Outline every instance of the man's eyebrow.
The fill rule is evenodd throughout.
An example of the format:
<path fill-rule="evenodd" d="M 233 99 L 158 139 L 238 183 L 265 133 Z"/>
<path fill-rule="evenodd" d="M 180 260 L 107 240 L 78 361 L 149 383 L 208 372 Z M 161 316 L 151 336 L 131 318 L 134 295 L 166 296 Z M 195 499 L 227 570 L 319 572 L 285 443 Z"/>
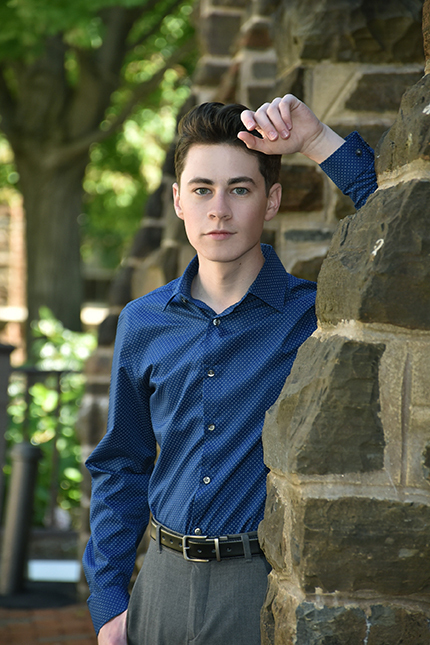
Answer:
<path fill-rule="evenodd" d="M 241 183 L 250 183 L 256 185 L 254 180 L 248 176 L 238 176 L 240 177 L 235 177 L 228 179 L 227 184 L 230 185 Z M 214 185 L 214 181 L 210 179 L 202 177 L 194 177 L 188 181 L 188 185 L 199 184 Z"/>
<path fill-rule="evenodd" d="M 228 180 L 228 185 L 229 185 L 240 183 L 251 183 L 254 185 L 256 185 L 254 180 L 250 177 L 246 176 L 238 176 L 240 177 L 235 177 Z"/>
<path fill-rule="evenodd" d="M 213 185 L 214 183 L 213 181 L 207 178 L 199 177 L 195 177 L 186 182 L 189 184 L 187 185 L 196 184 L 202 184 Z"/>

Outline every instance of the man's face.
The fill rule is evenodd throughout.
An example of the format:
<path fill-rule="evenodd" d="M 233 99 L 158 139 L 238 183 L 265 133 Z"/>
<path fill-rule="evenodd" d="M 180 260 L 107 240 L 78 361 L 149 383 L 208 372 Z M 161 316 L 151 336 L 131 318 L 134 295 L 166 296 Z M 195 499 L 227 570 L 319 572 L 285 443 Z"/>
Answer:
<path fill-rule="evenodd" d="M 179 184 L 173 186 L 175 210 L 179 218 L 183 219 L 189 241 L 201 258 L 217 262 L 229 262 L 237 260 L 250 253 L 260 253 L 259 245 L 264 223 L 274 217 L 279 207 L 281 191 L 280 184 L 275 184 L 266 195 L 265 182 L 259 170 L 257 158 L 237 147 L 225 144 L 194 145 L 189 150 Z"/>

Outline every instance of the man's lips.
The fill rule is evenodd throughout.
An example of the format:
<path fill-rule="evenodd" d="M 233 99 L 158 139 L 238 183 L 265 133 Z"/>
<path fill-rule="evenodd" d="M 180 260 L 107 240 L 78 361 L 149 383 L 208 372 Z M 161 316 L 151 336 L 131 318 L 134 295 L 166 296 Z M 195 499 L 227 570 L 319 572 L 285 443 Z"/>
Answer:
<path fill-rule="evenodd" d="M 217 229 L 219 230 L 214 230 L 209 232 L 204 235 L 213 239 L 220 240 L 226 239 L 234 234 L 232 231 L 222 230 L 224 229 Z"/>

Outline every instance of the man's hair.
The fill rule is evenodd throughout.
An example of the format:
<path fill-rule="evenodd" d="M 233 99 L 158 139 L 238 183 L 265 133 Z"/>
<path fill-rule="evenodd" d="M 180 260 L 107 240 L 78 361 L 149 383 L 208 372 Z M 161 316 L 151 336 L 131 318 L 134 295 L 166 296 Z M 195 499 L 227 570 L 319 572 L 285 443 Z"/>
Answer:
<path fill-rule="evenodd" d="M 175 155 L 175 170 L 178 183 L 182 174 L 190 147 L 194 145 L 204 145 L 225 144 L 237 147 L 257 157 L 260 172 L 265 180 L 266 193 L 268 194 L 272 185 L 278 181 L 281 162 L 281 155 L 267 155 L 258 151 L 248 149 L 244 143 L 236 137 L 239 131 L 247 131 L 240 118 L 240 114 L 248 108 L 239 104 L 230 104 L 226 105 L 216 102 L 202 104 L 191 109 L 181 120 L 178 127 L 178 137 Z M 253 131 L 253 135 L 262 138 L 257 131 Z"/>

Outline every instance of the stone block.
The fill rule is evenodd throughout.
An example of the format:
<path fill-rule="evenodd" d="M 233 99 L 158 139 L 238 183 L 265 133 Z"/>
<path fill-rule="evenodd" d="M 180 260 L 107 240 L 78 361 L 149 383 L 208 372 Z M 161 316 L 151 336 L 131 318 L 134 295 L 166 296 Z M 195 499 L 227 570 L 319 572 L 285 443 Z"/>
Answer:
<path fill-rule="evenodd" d="M 383 468 L 384 448 L 384 433 L 379 415 L 380 411 L 378 374 L 380 358 L 384 350 L 384 345 L 354 341 L 339 337 L 332 337 L 324 341 L 311 337 L 299 349 L 294 365 L 277 402 L 266 414 L 263 436 L 266 463 L 269 467 L 287 473 L 296 473 L 308 475 L 323 475 L 331 473 L 369 472 Z"/>
<path fill-rule="evenodd" d="M 211 55 L 216 56 L 225 56 L 230 54 L 233 46 L 239 33 L 241 22 L 241 12 L 214 12 L 206 16 L 201 25 L 201 36 L 205 51 Z"/>
<path fill-rule="evenodd" d="M 305 92 L 304 88 L 305 68 L 306 67 L 298 65 L 292 70 L 277 79 L 276 88 L 276 96 L 283 96 L 288 93 L 291 93 L 304 102 Z"/>
<path fill-rule="evenodd" d="M 419 612 L 410 610 L 404 607 L 377 605 L 371 606 L 371 614 L 368 620 L 368 636 L 367 645 L 430 645 L 430 625 L 429 616 Z"/>
<path fill-rule="evenodd" d="M 310 211 L 321 210 L 323 207 L 323 195 L 324 179 L 321 173 L 317 171 L 314 167 L 305 165 L 284 165 L 281 167 L 280 182 L 283 188 L 280 212 L 291 211 Z"/>
<path fill-rule="evenodd" d="M 283 0 L 275 26 L 276 32 L 275 38 L 278 46 L 281 65 L 286 70 L 301 59 L 313 61 L 330 60 L 342 62 L 368 62 L 374 64 L 396 62 L 423 62 L 423 52 L 421 26 L 421 2 L 417 0 L 407 4 L 398 2 L 379 2 L 375 5 L 367 0 L 358 0 L 354 2 L 347 0 Z"/>
<path fill-rule="evenodd" d="M 375 192 L 357 214 L 342 220 L 334 236 L 326 259 L 320 273 L 317 300 L 317 316 L 322 323 L 336 324 L 343 320 L 355 320 L 364 322 L 383 323 L 413 329 L 430 329 L 430 219 L 428 215 L 428 205 L 430 201 L 430 183 L 416 180 Z"/>
<path fill-rule="evenodd" d="M 390 598 L 412 594 L 425 595 L 430 593 L 430 544 L 428 538 L 430 522 L 430 507 L 423 504 L 366 498 L 350 497 L 335 499 L 303 499 L 294 511 L 295 516 L 292 520 L 292 531 L 300 537 L 301 559 L 296 568 L 304 590 L 308 593 L 314 593 L 316 588 L 321 588 L 324 593 L 344 592 L 350 594 L 358 591 L 371 590 L 375 593 L 387 594 Z"/>
<path fill-rule="evenodd" d="M 313 603 L 305 602 L 299 605 L 296 610 L 297 632 L 295 645 L 323 645 L 327 644 L 358 645 L 363 645 L 367 633 L 366 617 L 364 611 L 357 607 L 325 607 L 317 608 Z"/>
<path fill-rule="evenodd" d="M 430 493 L 428 477 L 428 469 L 426 465 L 428 462 L 428 447 L 430 444 L 430 400 L 427 406 L 411 406 L 408 421 L 407 435 L 405 439 L 405 444 L 403 449 L 405 453 L 404 457 L 406 470 L 405 477 L 405 482 L 407 486 L 423 489 Z"/>
<path fill-rule="evenodd" d="M 378 605 L 371 606 L 367 616 L 363 609 L 357 606 L 320 607 L 311 602 L 303 602 L 296 609 L 297 633 L 295 645 L 324 645 L 328 644 L 357 645 L 418 645 L 430 645 L 430 634 L 428 616 L 422 613 L 412 611 L 402 607 Z"/>
<path fill-rule="evenodd" d="M 261 612 L 261 637 L 262 645 L 293 645 L 295 642 L 296 622 L 295 617 L 295 611 L 297 604 L 296 599 L 276 576 L 270 574 L 268 578 L 268 589 L 264 603 Z"/>
<path fill-rule="evenodd" d="M 268 479 L 268 486 L 264 518 L 259 527 L 259 540 L 268 560 L 277 571 L 284 571 L 286 565 L 284 559 L 285 553 L 284 542 L 284 538 L 287 534 L 285 524 L 285 506 L 281 495 L 276 485 L 275 479 L 271 474 Z"/>
<path fill-rule="evenodd" d="M 270 23 L 266 20 L 257 21 L 253 20 L 244 26 L 241 32 L 240 43 L 240 48 L 263 50 L 270 48 L 273 44 L 272 36 L 270 27 Z"/>
<path fill-rule="evenodd" d="M 255 110 L 261 105 L 266 102 L 272 100 L 275 96 L 273 87 L 275 87 L 270 84 L 266 84 L 263 83 L 259 84 L 253 84 L 247 85 L 246 90 L 246 98 L 244 101 L 245 103 L 250 109 Z"/>
<path fill-rule="evenodd" d="M 290 241 L 294 243 L 307 242 L 311 242 L 315 243 L 324 242 L 331 240 L 332 236 L 332 231 L 330 230 L 317 228 L 304 228 L 300 229 L 288 229 L 284 231 L 283 236 L 285 240 Z"/>
<path fill-rule="evenodd" d="M 342 194 L 339 189 L 335 188 L 336 196 L 335 194 L 335 199 L 334 214 L 338 220 L 340 220 L 355 213 L 355 208 L 352 200 L 347 196 Z"/>
<path fill-rule="evenodd" d="M 200 60 L 197 68 L 193 76 L 193 83 L 196 85 L 204 85 L 214 87 L 219 85 L 223 76 L 229 70 L 230 61 L 220 62 L 220 59 L 212 59 L 207 57 L 201 60 Z"/>
<path fill-rule="evenodd" d="M 296 262 L 292 267 L 290 271 L 291 274 L 302 279 L 311 281 L 316 282 L 323 262 L 326 256 L 318 256 L 307 260 L 303 259 Z"/>
<path fill-rule="evenodd" d="M 378 146 L 376 153 L 375 167 L 378 175 L 395 172 L 401 167 L 417 160 L 428 162 L 430 158 L 430 75 L 426 75 L 409 90 L 404 95 L 401 102 L 399 113 L 394 124 L 383 137 Z"/>
<path fill-rule="evenodd" d="M 414 84 L 422 77 L 422 73 L 400 72 L 396 74 L 376 73 L 364 74 L 359 81 L 356 88 L 349 97 L 345 104 L 345 108 L 354 111 L 369 111 L 375 112 L 393 111 L 397 112 L 404 92 Z"/>
<path fill-rule="evenodd" d="M 277 69 L 276 63 L 272 62 L 263 61 L 255 61 L 252 66 L 252 71 L 253 75 L 256 80 L 265 80 L 275 78 Z"/>
<path fill-rule="evenodd" d="M 411 401 L 413 405 L 430 407 L 430 339 L 426 343 L 425 341 L 417 338 L 416 347 L 413 355 L 412 364 L 412 390 Z"/>

